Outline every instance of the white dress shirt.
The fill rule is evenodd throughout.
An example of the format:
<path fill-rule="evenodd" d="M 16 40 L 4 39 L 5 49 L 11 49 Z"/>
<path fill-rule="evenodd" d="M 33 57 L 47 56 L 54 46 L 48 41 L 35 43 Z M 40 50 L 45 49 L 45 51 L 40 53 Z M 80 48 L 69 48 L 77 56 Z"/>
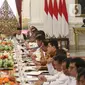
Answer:
<path fill-rule="evenodd" d="M 69 78 L 68 76 L 67 76 L 62 72 L 59 77 L 60 78 L 56 78 L 56 80 L 50 82 L 48 81 L 49 82 L 44 82 L 43 85 L 69 85 Z M 71 85 L 76 85 L 74 84 L 70 84 Z"/>
<path fill-rule="evenodd" d="M 32 54 L 35 55 L 36 55 L 36 61 L 40 61 L 41 57 L 41 55 L 40 48 L 39 48 Z M 44 56 L 45 56 L 45 52 L 43 51 Z"/>
<path fill-rule="evenodd" d="M 24 40 L 24 38 L 23 34 L 18 35 L 17 33 L 16 35 L 16 39 L 20 40 Z"/>
<path fill-rule="evenodd" d="M 68 85 L 77 85 L 76 81 L 77 83 L 77 81 L 75 77 L 69 77 L 69 80 Z"/>
<path fill-rule="evenodd" d="M 54 81 L 60 77 L 62 73 L 62 71 L 59 71 L 55 70 L 52 64 L 52 63 L 48 64 L 47 65 L 48 71 L 50 75 L 53 75 L 51 77 L 47 78 L 47 81 Z"/>
<path fill-rule="evenodd" d="M 48 70 L 51 75 L 54 75 L 52 76 L 48 78 L 47 77 L 47 82 L 44 82 L 43 85 L 69 85 L 70 79 L 69 81 L 69 76 L 66 76 L 62 71 L 60 72 L 54 69 L 52 64 L 50 63 L 51 64 L 47 64 Z M 72 83 L 72 85 L 73 85 L 73 84 Z"/>
<path fill-rule="evenodd" d="M 55 79 L 57 80 L 52 82 L 48 85 L 68 85 L 69 79 L 68 75 L 67 77 L 64 73 L 62 73 L 59 78 L 60 79 Z M 73 84 L 72 83 L 72 85 L 73 85 Z"/>
<path fill-rule="evenodd" d="M 55 70 L 52 64 L 52 63 L 48 64 L 47 65 L 48 71 L 50 75 L 53 75 L 58 73 L 60 71 Z"/>
<path fill-rule="evenodd" d="M 42 85 L 50 85 L 48 84 L 54 81 L 56 81 L 56 79 L 59 79 L 62 74 L 62 71 L 60 71 L 60 72 L 54 69 L 52 65 L 52 63 L 48 64 L 47 63 L 47 67 L 49 72 L 51 76 L 49 77 L 47 77 L 45 76 L 47 80 L 48 81 L 43 83 L 45 84 Z"/>

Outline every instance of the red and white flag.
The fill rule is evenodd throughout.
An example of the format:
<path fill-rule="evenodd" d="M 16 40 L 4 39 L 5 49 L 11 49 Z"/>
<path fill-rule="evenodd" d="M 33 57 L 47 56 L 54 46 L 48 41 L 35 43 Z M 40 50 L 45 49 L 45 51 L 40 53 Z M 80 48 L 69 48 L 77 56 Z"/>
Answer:
<path fill-rule="evenodd" d="M 48 11 L 48 23 L 49 35 L 52 36 L 53 34 L 53 5 L 52 0 L 49 0 L 49 4 Z"/>
<path fill-rule="evenodd" d="M 63 37 L 67 36 L 69 32 L 68 25 L 68 15 L 67 11 L 66 4 L 65 0 L 45 0 L 44 7 L 45 16 L 44 23 L 44 31 L 51 36 L 56 35 L 54 36 L 59 37 L 59 34 L 62 38 Z"/>
<path fill-rule="evenodd" d="M 49 32 L 48 25 L 48 7 L 49 3 L 48 5 L 48 0 L 44 0 L 44 30 L 47 34 Z"/>
<path fill-rule="evenodd" d="M 65 0 L 62 0 L 62 36 L 64 36 L 64 37 L 68 35 L 69 34 L 68 23 L 68 15 L 67 8 Z"/>
<path fill-rule="evenodd" d="M 59 37 L 59 31 L 58 24 L 59 26 L 58 19 L 58 12 L 59 14 L 58 9 L 58 5 L 56 0 L 54 0 L 53 11 L 53 35 L 55 35 L 55 37 Z"/>

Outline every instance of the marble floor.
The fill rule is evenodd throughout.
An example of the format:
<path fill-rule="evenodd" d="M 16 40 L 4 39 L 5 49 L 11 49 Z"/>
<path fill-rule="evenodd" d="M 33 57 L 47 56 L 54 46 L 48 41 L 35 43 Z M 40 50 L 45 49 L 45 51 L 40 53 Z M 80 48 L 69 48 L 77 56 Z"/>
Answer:
<path fill-rule="evenodd" d="M 70 51 L 69 51 L 71 56 L 78 57 L 84 57 L 85 55 L 85 49 L 83 48 L 79 48 L 77 51 L 74 47 L 74 49 L 70 49 Z"/>
<path fill-rule="evenodd" d="M 70 56 L 78 57 L 82 57 L 80 56 L 84 57 L 85 55 L 85 50 L 83 51 L 79 51 L 81 50 L 77 51 L 72 51 L 70 52 Z"/>

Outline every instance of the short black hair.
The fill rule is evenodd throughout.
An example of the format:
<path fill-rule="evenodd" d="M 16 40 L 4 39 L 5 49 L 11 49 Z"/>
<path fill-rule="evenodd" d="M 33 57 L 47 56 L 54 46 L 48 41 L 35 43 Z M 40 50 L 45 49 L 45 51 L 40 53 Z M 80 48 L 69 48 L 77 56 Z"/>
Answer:
<path fill-rule="evenodd" d="M 38 31 L 38 30 L 35 26 L 31 26 L 31 31 L 34 32 Z"/>
<path fill-rule="evenodd" d="M 56 49 L 59 49 L 58 44 L 58 42 L 56 38 L 51 38 L 50 37 L 49 42 L 53 47 L 54 45 Z"/>
<path fill-rule="evenodd" d="M 45 32 L 42 30 L 38 30 L 37 34 L 36 35 L 40 34 L 44 36 L 45 36 Z"/>
<path fill-rule="evenodd" d="M 83 19 L 83 23 L 85 24 L 85 19 Z"/>
<path fill-rule="evenodd" d="M 49 40 L 50 39 L 45 39 L 41 42 L 43 42 L 45 46 L 48 46 Z"/>
<path fill-rule="evenodd" d="M 67 58 L 62 61 L 65 62 L 66 62 L 66 67 L 68 70 L 71 60 L 73 59 L 71 58 Z"/>
<path fill-rule="evenodd" d="M 75 57 L 77 58 L 73 58 L 71 61 L 71 63 L 75 63 L 75 65 L 78 71 L 79 66 L 80 67 L 85 67 L 85 61 L 79 57 Z"/>
<path fill-rule="evenodd" d="M 36 40 L 43 41 L 45 40 L 45 36 L 44 36 L 40 34 L 36 35 Z"/>
<path fill-rule="evenodd" d="M 78 74 L 82 72 L 83 69 L 84 71 L 85 68 L 83 67 L 79 67 L 77 71 L 78 73 Z"/>
<path fill-rule="evenodd" d="M 77 80 L 79 81 L 82 75 L 83 76 L 84 76 L 85 79 L 85 68 L 81 68 L 81 72 L 79 74 L 78 72 Z"/>
<path fill-rule="evenodd" d="M 64 59 L 68 58 L 66 56 L 66 55 L 59 54 L 53 57 L 54 61 L 59 61 L 57 62 L 62 63 Z"/>
<path fill-rule="evenodd" d="M 63 49 L 58 49 L 57 52 L 57 54 L 63 54 L 67 56 L 67 52 Z"/>

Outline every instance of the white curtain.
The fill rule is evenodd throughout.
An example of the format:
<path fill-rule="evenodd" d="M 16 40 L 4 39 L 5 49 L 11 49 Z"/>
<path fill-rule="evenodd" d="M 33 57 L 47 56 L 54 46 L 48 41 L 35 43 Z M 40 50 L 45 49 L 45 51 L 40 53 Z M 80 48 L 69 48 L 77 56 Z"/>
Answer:
<path fill-rule="evenodd" d="M 17 12 L 15 0 L 7 0 L 9 5 L 10 5 L 11 8 L 15 16 L 17 16 Z"/>
<path fill-rule="evenodd" d="M 17 12 L 15 0 L 7 0 L 7 1 L 13 12 L 15 16 L 17 16 Z M 0 0 L 0 9 L 3 4 L 3 2 L 6 0 Z"/>
<path fill-rule="evenodd" d="M 0 9 L 2 5 L 4 1 L 5 0 L 0 0 Z"/>

